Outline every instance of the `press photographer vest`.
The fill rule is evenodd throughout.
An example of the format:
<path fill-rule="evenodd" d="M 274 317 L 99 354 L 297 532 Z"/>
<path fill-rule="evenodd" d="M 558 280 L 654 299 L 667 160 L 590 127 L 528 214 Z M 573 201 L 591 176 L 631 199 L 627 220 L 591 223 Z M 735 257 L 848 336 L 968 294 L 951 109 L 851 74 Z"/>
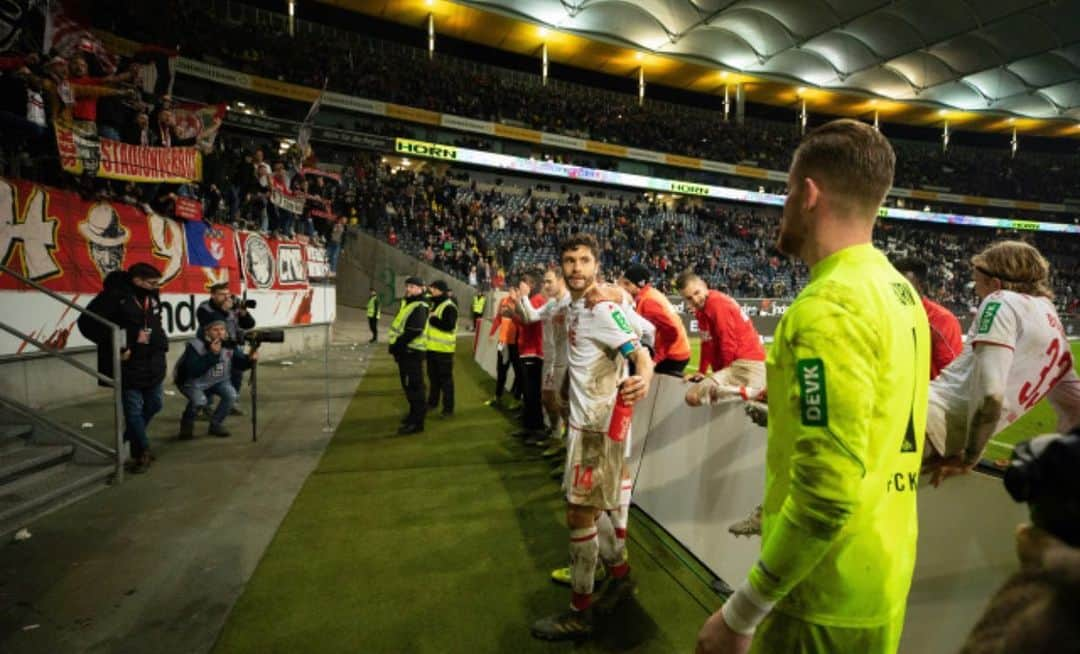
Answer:
<path fill-rule="evenodd" d="M 388 342 L 391 346 L 395 344 L 398 338 L 403 334 L 405 326 L 411 313 L 417 308 L 426 304 L 421 300 L 416 300 L 408 302 L 403 298 L 402 305 L 390 326 Z M 421 351 L 427 351 L 427 329 L 426 329 L 408 343 L 407 347 L 412 350 Z"/>
<path fill-rule="evenodd" d="M 219 353 L 220 361 L 197 378 L 189 378 L 182 381 L 183 386 L 196 388 L 204 390 L 211 387 L 220 382 L 230 380 L 233 356 L 235 351 L 233 348 L 223 346 Z M 203 338 L 196 338 L 189 341 L 196 354 L 201 357 L 206 355 L 209 351 L 208 345 Z"/>
<path fill-rule="evenodd" d="M 429 320 L 427 327 L 427 350 L 431 352 L 451 353 L 455 352 L 456 344 L 456 328 L 452 331 L 448 331 L 437 328 Z M 449 306 L 453 304 L 451 299 L 447 298 L 437 306 L 430 316 L 441 319 L 444 311 Z"/>

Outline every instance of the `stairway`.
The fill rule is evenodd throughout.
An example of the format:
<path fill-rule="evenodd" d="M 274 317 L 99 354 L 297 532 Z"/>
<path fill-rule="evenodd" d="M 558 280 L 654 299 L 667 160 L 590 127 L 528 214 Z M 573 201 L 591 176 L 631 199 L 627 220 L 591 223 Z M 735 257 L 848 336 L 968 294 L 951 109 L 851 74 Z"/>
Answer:
<path fill-rule="evenodd" d="M 42 516 L 86 497 L 109 486 L 115 470 L 114 462 L 101 448 L 67 432 L 62 426 L 51 423 L 31 410 L 5 399 L 0 404 L 0 537 L 23 528 Z"/>

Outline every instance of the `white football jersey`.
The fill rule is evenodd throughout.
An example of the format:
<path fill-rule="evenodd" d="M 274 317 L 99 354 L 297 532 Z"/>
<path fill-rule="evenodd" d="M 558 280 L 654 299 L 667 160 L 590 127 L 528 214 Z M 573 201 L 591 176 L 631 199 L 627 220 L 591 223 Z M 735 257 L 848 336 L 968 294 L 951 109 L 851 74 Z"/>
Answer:
<path fill-rule="evenodd" d="M 543 324 L 543 352 L 548 353 L 554 353 L 553 366 L 566 366 L 568 354 L 567 349 L 567 336 L 566 317 L 571 301 L 570 294 L 567 292 L 557 299 L 548 299 L 546 303 L 538 309 L 533 308 L 529 302 L 519 302 L 522 311 L 529 321 L 541 320 Z M 545 358 L 545 367 L 549 364 Z"/>
<path fill-rule="evenodd" d="M 988 295 L 981 304 L 960 355 L 943 370 L 930 384 L 930 403 L 944 407 L 945 425 L 948 443 L 964 443 L 967 437 L 969 408 L 976 346 L 1000 346 L 1013 350 L 1013 358 L 1007 374 L 1002 412 L 994 431 L 995 435 L 1023 416 L 1073 371 L 1073 362 L 1068 341 L 1053 304 L 1046 298 L 1002 290 Z"/>
<path fill-rule="evenodd" d="M 584 297 L 572 302 L 569 308 L 567 326 L 568 332 L 570 393 L 569 391 L 570 426 L 581 431 L 607 432 L 617 397 L 618 385 L 627 375 L 626 354 L 639 346 L 639 339 L 621 305 L 605 300 L 588 309 Z"/>

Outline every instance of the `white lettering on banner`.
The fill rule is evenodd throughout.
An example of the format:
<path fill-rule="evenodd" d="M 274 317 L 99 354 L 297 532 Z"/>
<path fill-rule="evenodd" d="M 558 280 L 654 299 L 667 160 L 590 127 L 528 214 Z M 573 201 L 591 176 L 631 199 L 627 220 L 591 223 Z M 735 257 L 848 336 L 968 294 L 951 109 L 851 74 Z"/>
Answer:
<path fill-rule="evenodd" d="M 21 219 L 18 215 L 16 194 L 13 186 L 4 180 L 0 180 L 0 262 L 7 266 L 17 244 L 21 244 L 22 260 L 22 270 L 29 278 L 36 281 L 51 277 L 60 272 L 60 266 L 51 253 L 57 248 L 56 235 L 59 225 L 58 221 L 47 217 L 47 196 L 36 187 L 32 190 Z"/>
<path fill-rule="evenodd" d="M 151 211 L 147 216 L 148 224 L 155 256 L 165 258 L 168 262 L 162 273 L 162 283 L 167 283 L 181 272 L 184 257 L 185 243 L 182 227 L 178 222 L 159 215 Z"/>
<path fill-rule="evenodd" d="M 277 188 L 272 188 L 270 198 L 272 204 L 295 214 L 299 214 L 303 213 L 305 203 L 305 199 L 299 195 L 284 192 Z"/>
<path fill-rule="evenodd" d="M 326 249 L 324 248 L 307 245 L 305 248 L 307 256 L 307 273 L 309 278 L 324 278 L 329 276 L 330 271 Z"/>
<path fill-rule="evenodd" d="M 277 251 L 278 279 L 279 285 L 302 284 L 306 280 L 302 252 L 300 245 L 279 244 Z"/>

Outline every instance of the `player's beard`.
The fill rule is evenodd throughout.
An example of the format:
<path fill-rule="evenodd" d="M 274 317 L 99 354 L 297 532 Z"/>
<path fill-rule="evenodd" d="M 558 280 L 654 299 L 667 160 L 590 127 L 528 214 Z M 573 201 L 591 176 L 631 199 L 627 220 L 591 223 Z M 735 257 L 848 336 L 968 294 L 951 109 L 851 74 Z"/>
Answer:
<path fill-rule="evenodd" d="M 571 292 L 577 296 L 582 294 L 596 283 L 596 273 L 590 276 L 570 277 L 566 278 L 566 283 Z"/>
<path fill-rule="evenodd" d="M 785 207 L 776 244 L 777 249 L 784 254 L 797 257 L 801 252 L 806 241 L 808 228 L 807 223 L 798 211 Z"/>

